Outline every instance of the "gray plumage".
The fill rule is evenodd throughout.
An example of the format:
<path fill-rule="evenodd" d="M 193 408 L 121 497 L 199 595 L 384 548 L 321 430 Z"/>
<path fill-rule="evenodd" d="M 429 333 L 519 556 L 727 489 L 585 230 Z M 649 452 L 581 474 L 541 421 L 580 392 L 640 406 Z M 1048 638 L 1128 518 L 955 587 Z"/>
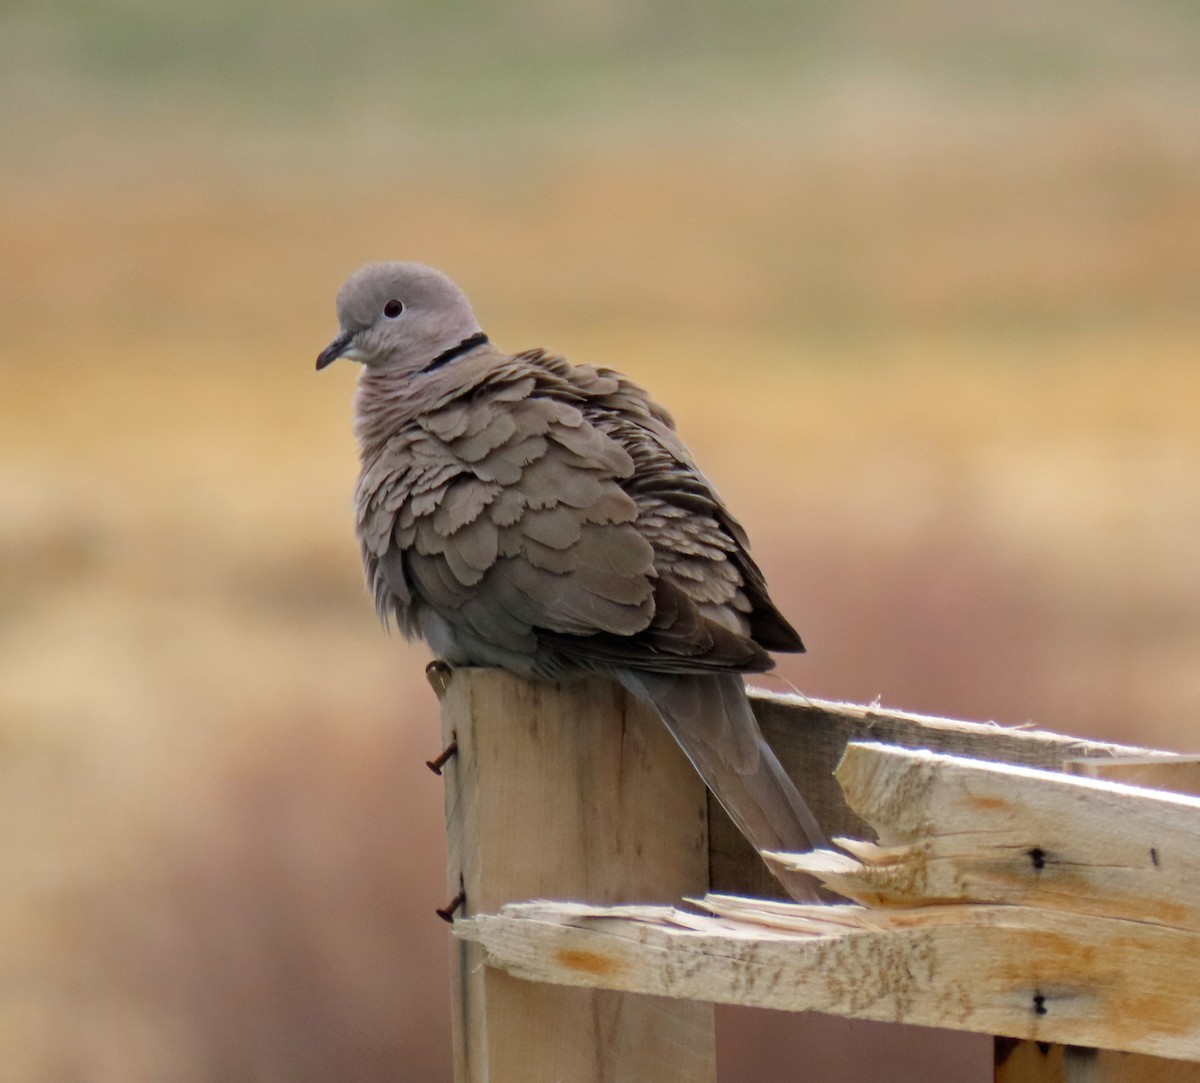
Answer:
<path fill-rule="evenodd" d="M 352 274 L 337 296 L 340 333 L 318 359 L 318 369 L 343 356 L 364 364 L 354 407 L 362 467 L 356 495 L 357 528 L 365 574 L 381 619 L 428 643 L 435 655 L 452 665 L 498 666 L 531 678 L 561 679 L 583 674 L 608 673 L 651 704 L 749 841 L 761 850 L 807 850 L 823 841 L 814 819 L 763 739 L 751 712 L 741 673 L 765 671 L 774 665 L 767 651 L 803 651 L 800 638 L 771 602 L 744 533 L 678 439 L 671 416 L 639 387 L 615 371 L 570 363 L 539 349 L 509 356 L 487 342 L 462 291 L 440 273 L 413 263 L 377 263 Z M 811 880 L 797 875 L 784 882 L 794 897 L 817 898 Z"/>

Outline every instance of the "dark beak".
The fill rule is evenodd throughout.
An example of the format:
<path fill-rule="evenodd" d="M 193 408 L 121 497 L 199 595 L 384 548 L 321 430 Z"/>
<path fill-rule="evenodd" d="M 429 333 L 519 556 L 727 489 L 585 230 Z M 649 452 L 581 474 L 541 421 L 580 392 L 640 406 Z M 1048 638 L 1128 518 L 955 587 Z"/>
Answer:
<path fill-rule="evenodd" d="M 320 371 L 344 355 L 349 348 L 354 337 L 354 331 L 343 331 L 321 352 L 316 361 L 316 370 Z"/>

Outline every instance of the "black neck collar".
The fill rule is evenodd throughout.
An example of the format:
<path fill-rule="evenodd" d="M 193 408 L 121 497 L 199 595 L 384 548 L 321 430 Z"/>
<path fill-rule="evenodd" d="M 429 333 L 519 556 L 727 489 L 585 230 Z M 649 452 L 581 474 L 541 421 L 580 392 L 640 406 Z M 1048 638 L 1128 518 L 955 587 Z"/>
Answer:
<path fill-rule="evenodd" d="M 442 352 L 421 370 L 422 375 L 441 367 L 467 352 L 489 341 L 488 336 L 480 331 L 463 340 L 456 345 Z"/>

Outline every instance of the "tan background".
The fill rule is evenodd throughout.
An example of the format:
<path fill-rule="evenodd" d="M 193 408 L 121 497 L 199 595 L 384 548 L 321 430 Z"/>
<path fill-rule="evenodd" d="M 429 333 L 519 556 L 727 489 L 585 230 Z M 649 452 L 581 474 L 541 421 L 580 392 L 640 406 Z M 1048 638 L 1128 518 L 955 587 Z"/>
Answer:
<path fill-rule="evenodd" d="M 334 331 L 332 298 L 345 273 L 371 258 L 417 258 L 445 268 L 469 291 L 492 338 L 512 348 L 542 345 L 630 372 L 670 405 L 707 471 L 748 526 L 777 598 L 811 647 L 778 672 L 807 693 L 1196 750 L 1200 739 L 1200 373 L 1200 14 L 1177 1 L 864 4 L 573 2 L 144 4 L 51 1 L 0 10 L 0 878 L 0 1075 L 21 1083 L 446 1080 L 448 1040 L 440 790 L 421 762 L 437 750 L 434 702 L 420 675 L 426 654 L 380 634 L 359 580 L 348 505 L 356 467 L 349 423 L 352 366 L 314 375 L 312 360 Z M 723 1021 L 723 1079 L 844 1081 L 989 1079 L 987 1044 L 943 1035 L 726 1012 Z"/>

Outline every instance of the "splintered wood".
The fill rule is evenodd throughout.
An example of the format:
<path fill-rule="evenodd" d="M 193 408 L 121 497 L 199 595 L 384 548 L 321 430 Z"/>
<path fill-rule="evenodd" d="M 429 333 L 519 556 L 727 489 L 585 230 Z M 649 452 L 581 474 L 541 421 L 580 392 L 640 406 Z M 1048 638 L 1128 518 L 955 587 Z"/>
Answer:
<path fill-rule="evenodd" d="M 836 775 L 849 803 L 877 830 L 879 844 L 843 839 L 836 841 L 851 857 L 829 852 L 778 857 L 782 865 L 815 873 L 841 895 L 872 906 L 918 905 L 948 901 L 1005 903 L 1148 922 L 1179 928 L 1200 929 L 1200 798 L 1157 792 L 1111 782 L 871 744 L 850 745 Z"/>
<path fill-rule="evenodd" d="M 1200 1061 L 1200 799 L 1097 779 L 871 743 L 850 744 L 836 775 L 851 808 L 875 830 L 878 842 L 838 840 L 844 851 L 778 856 L 793 867 L 811 872 L 858 905 L 820 907 L 710 894 L 698 914 L 673 907 L 591 907 L 562 903 L 517 904 L 455 924 L 455 935 L 482 945 L 491 965 L 532 980 L 955 1028 L 1026 1039 Z"/>

